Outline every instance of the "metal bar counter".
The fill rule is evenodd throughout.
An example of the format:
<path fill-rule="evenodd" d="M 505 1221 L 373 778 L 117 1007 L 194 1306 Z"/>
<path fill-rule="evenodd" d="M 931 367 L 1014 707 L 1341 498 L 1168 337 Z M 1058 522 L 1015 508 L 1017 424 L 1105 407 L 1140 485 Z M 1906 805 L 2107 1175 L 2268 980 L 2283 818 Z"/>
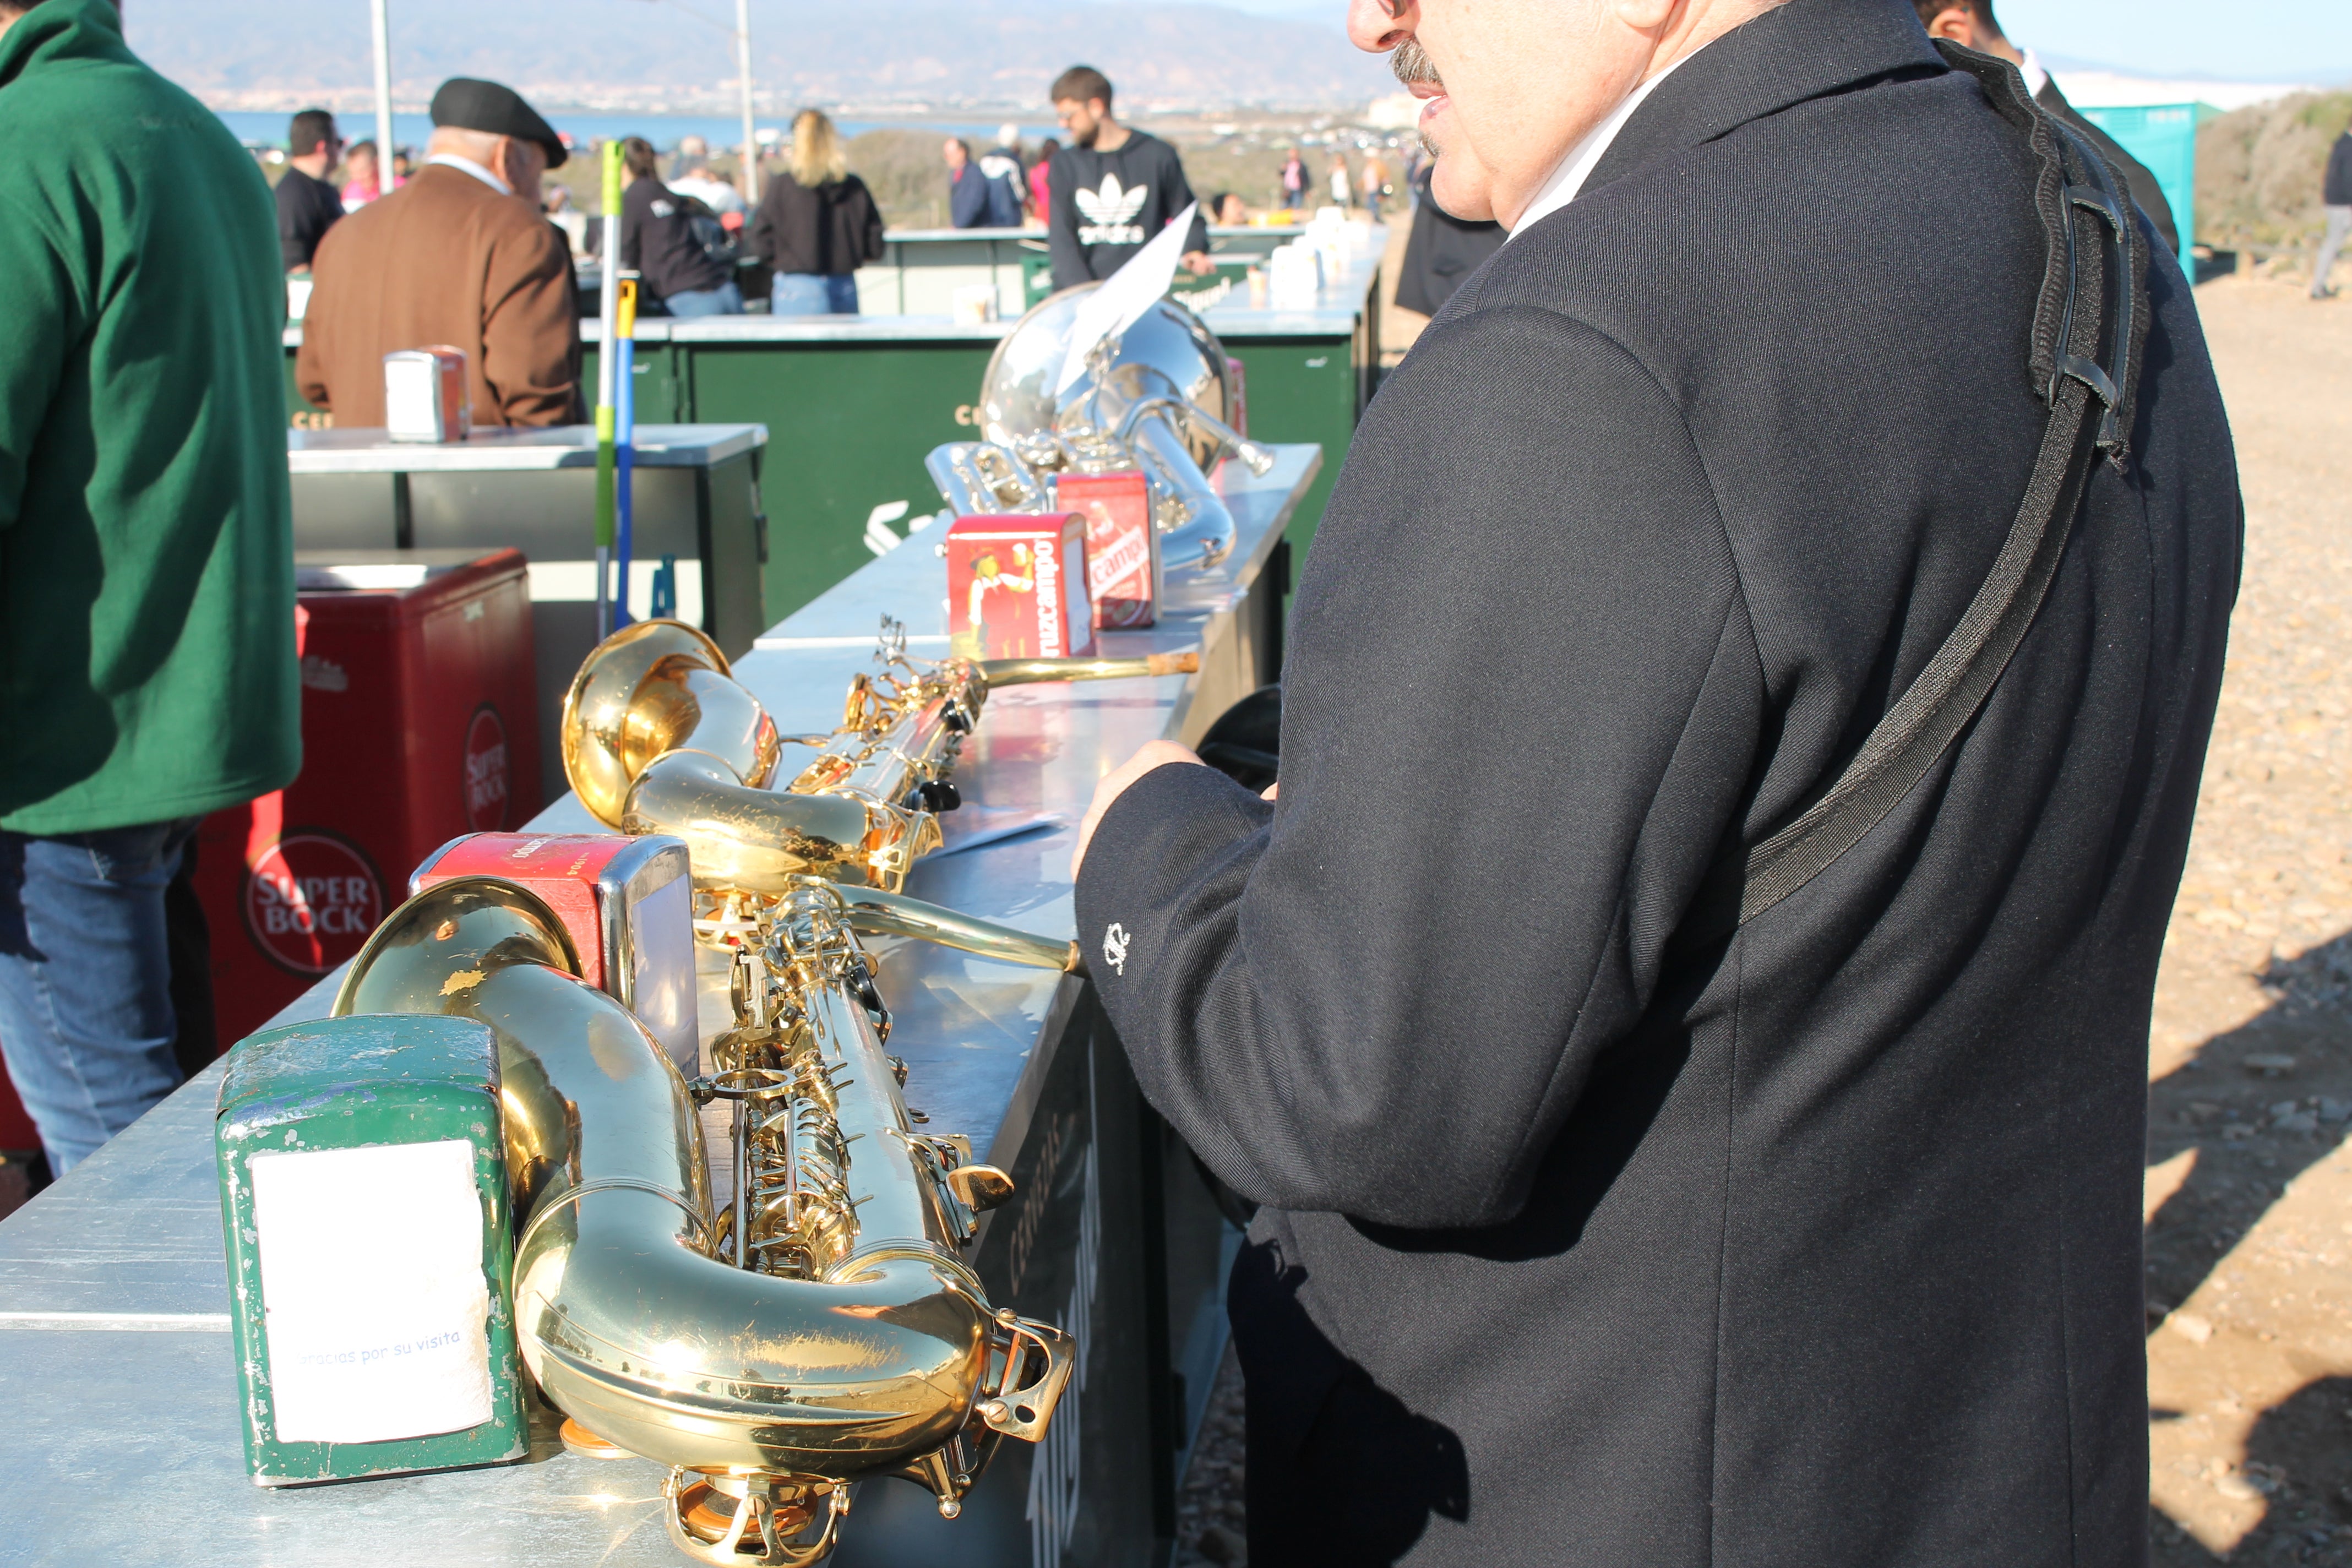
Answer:
<path fill-rule="evenodd" d="M 641 424 L 729 421 L 761 424 L 771 435 L 758 474 L 769 545 L 761 570 L 763 626 L 790 615 L 868 562 L 868 520 L 937 510 L 940 502 L 922 461 L 936 445 L 975 437 L 975 405 L 988 360 L 1013 321 L 958 325 L 945 314 L 798 318 L 751 315 L 716 320 L 639 319 L 634 353 L 635 405 Z M 1261 442 L 1319 444 L 1328 464 L 1297 509 L 1288 531 L 1295 555 L 1303 555 L 1377 374 L 1381 231 L 1375 230 L 1307 309 L 1252 310 L 1239 289 L 1202 314 L 1245 372 L 1249 433 Z M 291 383 L 299 327 L 288 329 L 289 405 L 299 426 L 319 419 Z M 588 345 L 583 384 L 595 384 L 598 323 L 581 322 Z M 1247 232 L 1277 240 L 1291 237 L 1270 229 Z"/>
<path fill-rule="evenodd" d="M 240 1443 L 212 1131 L 218 1063 L 0 1226 L 0 1563 L 82 1564 L 120 1558 L 172 1568 L 362 1561 L 381 1565 L 671 1565 L 684 1561 L 664 1536 L 660 1468 L 645 1461 L 579 1458 L 557 1443 L 552 1412 L 538 1412 L 530 1458 L 511 1466 L 266 1490 L 247 1479 Z M 836 1562 L 843 1566 L 1161 1564 L 1173 1528 L 1173 1481 L 1221 1346 L 1218 1302 L 1229 1240 L 1182 1152 L 1143 1103 L 1084 983 L 907 942 L 877 948 L 910 1101 L 1014 1174 L 1020 1194 L 988 1220 L 971 1256 L 995 1304 L 1061 1323 L 1080 1340 L 1080 1367 L 1045 1444 L 1007 1443 L 957 1521 L 941 1521 L 919 1488 L 882 1479 L 861 1486 Z M 1248 635 L 1267 562 L 1322 462 L 1314 447 L 1287 447 L 1269 476 L 1222 480 L 1240 529 L 1235 554 L 1155 629 L 1106 638 L 1112 654 L 1202 649 L 1200 676 L 1006 689 L 993 697 L 956 773 L 968 805 L 950 818 L 950 849 L 922 862 L 908 890 L 962 910 L 1055 936 L 1072 934 L 1068 853 L 1096 779 L 1149 738 L 1198 735 L 1227 690 L 1254 683 L 1266 651 Z M 886 609 L 908 624 L 915 654 L 944 654 L 940 562 L 920 533 L 762 637 L 736 670 L 787 731 L 826 730 Z M 704 1038 L 727 1024 L 723 966 L 703 966 Z M 552 832 L 587 828 L 586 816 L 568 795 L 531 825 Z M 308 992 L 278 1022 L 323 1015 L 340 975 Z M 1057 818 L 1024 835 L 957 849 L 992 828 Z"/>

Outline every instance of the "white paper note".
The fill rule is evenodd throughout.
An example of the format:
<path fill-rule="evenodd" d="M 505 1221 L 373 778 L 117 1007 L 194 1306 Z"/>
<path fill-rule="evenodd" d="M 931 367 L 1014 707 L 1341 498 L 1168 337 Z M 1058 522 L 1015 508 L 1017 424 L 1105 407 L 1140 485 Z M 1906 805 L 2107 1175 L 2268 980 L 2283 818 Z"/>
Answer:
<path fill-rule="evenodd" d="M 249 1161 L 276 1434 L 281 1441 L 377 1442 L 465 1430 L 492 1418 L 483 1208 L 473 1177 L 471 1145 L 454 1141 L 338 1150 L 259 1152 Z"/>
<path fill-rule="evenodd" d="M 1198 202 L 1189 205 L 1080 303 L 1072 323 L 1068 348 L 1055 392 L 1058 398 L 1085 373 L 1087 357 L 1104 339 L 1118 337 L 1167 293 L 1181 258 Z"/>

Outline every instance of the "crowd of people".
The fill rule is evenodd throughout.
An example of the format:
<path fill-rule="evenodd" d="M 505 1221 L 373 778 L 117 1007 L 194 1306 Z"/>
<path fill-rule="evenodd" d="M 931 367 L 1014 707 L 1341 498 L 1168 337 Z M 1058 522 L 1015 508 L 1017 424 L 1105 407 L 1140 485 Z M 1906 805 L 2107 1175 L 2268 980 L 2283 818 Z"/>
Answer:
<path fill-rule="evenodd" d="M 856 270 L 883 258 L 883 212 L 871 188 L 847 166 L 845 142 L 824 111 L 808 108 L 794 117 L 779 164 L 766 165 L 756 202 L 713 171 L 703 140 L 688 135 L 667 156 L 643 137 L 626 137 L 621 265 L 639 279 L 646 311 L 682 317 L 741 314 L 751 309 L 736 272 L 744 262 L 763 263 L 771 275 L 766 307 L 773 315 L 856 314 Z M 1049 96 L 1066 135 L 1027 148 L 1016 124 L 1004 123 L 984 152 L 957 135 L 942 142 L 948 218 L 953 228 L 1045 230 L 1053 240 L 1055 287 L 1105 275 L 1195 196 L 1175 147 L 1116 118 L 1112 83 L 1099 70 L 1078 65 L 1055 80 Z M 274 186 L 282 257 L 289 277 L 309 278 L 329 228 L 384 195 L 374 142 L 345 142 L 332 112 L 312 108 L 289 121 L 283 171 Z M 1364 147 L 1356 164 L 1335 144 L 1319 183 L 1294 146 L 1277 174 L 1270 210 L 1293 216 L 1325 205 L 1379 221 L 1391 211 L 1425 208 L 1426 157 L 1414 146 L 1393 172 L 1378 143 Z M 576 267 L 600 258 L 603 232 L 562 181 L 544 181 L 540 203 Z M 1244 226 L 1255 216 L 1245 195 L 1226 189 L 1205 199 L 1183 265 L 1207 269 L 1207 226 Z M 1441 249 L 1424 263 L 1415 238 L 1413 300 L 1441 300 L 1444 279 L 1467 271 L 1464 258 L 1486 254 L 1475 245 Z M 410 160 L 397 152 L 394 188 L 407 184 Z M 1415 218 L 1419 229 L 1447 222 L 1440 214 Z"/>

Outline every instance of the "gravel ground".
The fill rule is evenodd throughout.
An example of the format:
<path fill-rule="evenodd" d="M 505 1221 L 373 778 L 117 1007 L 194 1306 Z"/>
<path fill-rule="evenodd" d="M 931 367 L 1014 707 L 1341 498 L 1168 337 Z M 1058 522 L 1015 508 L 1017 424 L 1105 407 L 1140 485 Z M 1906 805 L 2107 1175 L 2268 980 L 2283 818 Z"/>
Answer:
<path fill-rule="evenodd" d="M 2184 883 L 2166 943 L 2151 1037 L 2147 1260 L 2154 1557 L 2160 1568 L 2221 1563 L 2352 1564 L 2352 548 L 2343 500 L 2352 494 L 2352 300 L 2309 302 L 2301 279 L 2284 270 L 2210 282 L 2197 296 L 2236 436 L 2247 507 L 2247 552 L 2223 693 Z M 1202 1444 L 1181 1495 L 1178 1566 L 1244 1562 L 1239 1374 L 1228 1357 Z M 1395 310 L 1383 335 L 1391 353 L 1408 345 L 1422 319 Z"/>
<path fill-rule="evenodd" d="M 2226 1561 L 2352 1563 L 2352 1151 L 2344 1146 L 2352 1098 L 2352 550 L 2342 504 L 2352 479 L 2352 305 L 2308 301 L 2301 279 L 2285 273 L 2215 280 L 2198 298 L 2235 434 L 2247 506 L 2247 554 L 2222 697 L 2186 875 L 2167 941 L 2152 1030 L 2147 1242 L 2153 1515 L 2157 1563 L 2171 1567 Z"/>
<path fill-rule="evenodd" d="M 1232 1568 L 1246 1563 L 1245 1518 L 1243 1498 L 1244 1433 L 1242 1377 L 1234 1356 L 1229 1345 L 1203 1420 L 1201 1437 L 1178 1496 L 1178 1536 L 1172 1568 L 1197 1568 L 1204 1563 Z"/>

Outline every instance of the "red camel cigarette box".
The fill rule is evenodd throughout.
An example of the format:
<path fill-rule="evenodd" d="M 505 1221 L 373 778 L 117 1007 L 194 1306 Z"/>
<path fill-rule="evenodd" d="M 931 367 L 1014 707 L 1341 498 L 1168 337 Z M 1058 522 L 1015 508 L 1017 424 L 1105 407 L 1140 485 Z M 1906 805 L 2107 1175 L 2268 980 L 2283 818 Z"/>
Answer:
<path fill-rule="evenodd" d="M 410 878 L 410 896 L 457 877 L 491 876 L 520 885 L 542 897 L 563 922 L 582 964 L 583 977 L 631 1008 L 687 1075 L 695 1074 L 699 1061 L 690 864 L 686 843 L 667 836 L 561 835 L 489 832 L 461 836 L 429 855 Z"/>
<path fill-rule="evenodd" d="M 950 526 L 945 542 L 948 571 L 948 605 L 953 648 L 961 657 L 982 658 L 1054 658 L 1092 653 L 1094 620 L 1087 591 L 1086 518 L 1073 512 L 1051 515 L 990 515 L 960 518 Z"/>
<path fill-rule="evenodd" d="M 1087 578 L 1096 630 L 1145 628 L 1154 624 L 1160 566 L 1157 533 L 1150 516 L 1150 501 L 1145 477 L 1139 468 L 1095 474 L 1065 473 L 1055 478 L 1055 503 L 1082 514 L 1087 520 Z"/>
<path fill-rule="evenodd" d="M 303 768 L 289 788 L 207 818 L 199 831 L 195 881 L 208 927 L 218 1041 L 225 1047 L 244 1037 L 354 952 L 393 905 L 409 869 L 459 833 L 519 826 L 540 801 L 535 673 L 526 561 L 518 551 L 473 549 L 367 552 L 298 559 Z"/>

